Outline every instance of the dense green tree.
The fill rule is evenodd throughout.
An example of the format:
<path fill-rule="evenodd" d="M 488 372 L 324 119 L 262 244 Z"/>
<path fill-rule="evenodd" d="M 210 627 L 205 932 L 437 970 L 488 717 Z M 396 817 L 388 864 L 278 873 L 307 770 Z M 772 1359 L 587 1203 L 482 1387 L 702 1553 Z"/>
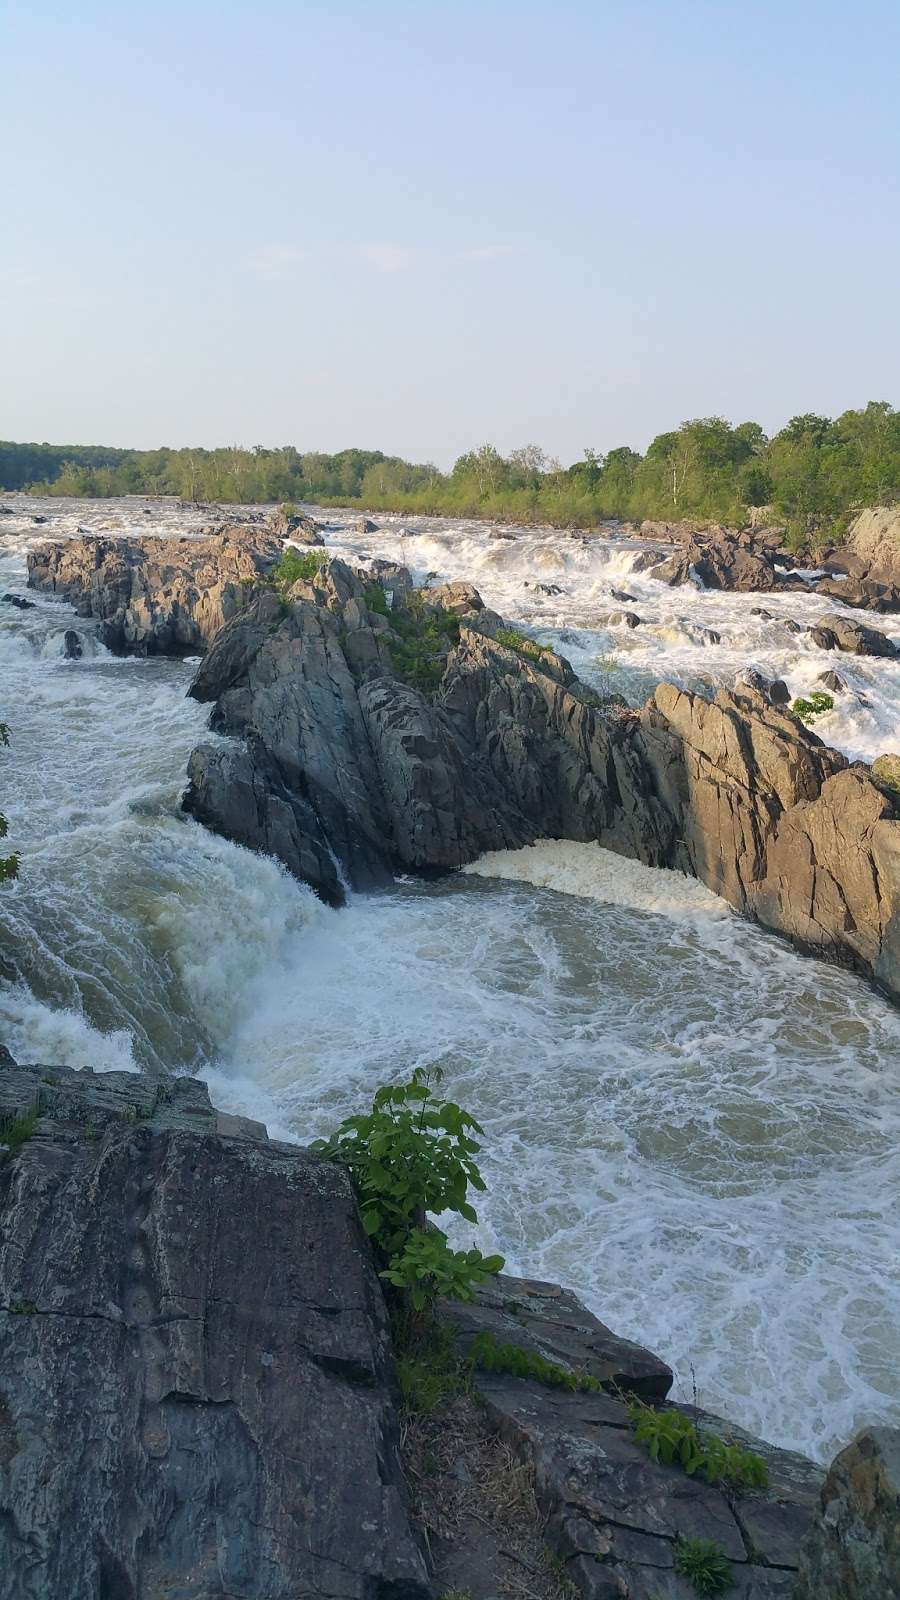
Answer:
<path fill-rule="evenodd" d="M 860 410 L 848 410 L 834 421 L 812 413 L 795 416 L 770 440 L 757 422 L 745 421 L 734 427 L 718 415 L 691 419 L 653 439 L 644 456 L 624 445 L 603 454 L 591 448 L 566 470 L 532 443 L 504 455 L 490 443 L 461 455 L 449 474 L 376 451 L 300 452 L 294 446 L 136 451 L 90 446 L 0 443 L 0 485 L 5 489 L 90 497 L 138 493 L 178 496 L 188 501 L 361 503 L 372 508 L 466 515 L 500 515 L 514 519 L 587 524 L 606 517 L 743 520 L 750 507 L 772 504 L 801 540 L 815 526 L 826 534 L 841 531 L 854 507 L 900 497 L 900 414 L 884 401 L 873 401 Z"/>

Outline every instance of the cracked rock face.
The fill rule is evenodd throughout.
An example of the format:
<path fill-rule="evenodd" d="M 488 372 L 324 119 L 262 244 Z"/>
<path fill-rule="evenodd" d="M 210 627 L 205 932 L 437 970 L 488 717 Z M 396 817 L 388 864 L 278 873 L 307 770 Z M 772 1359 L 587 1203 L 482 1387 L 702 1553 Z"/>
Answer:
<path fill-rule="evenodd" d="M 732 1563 L 734 1585 L 727 1593 L 743 1600 L 791 1600 L 803 1545 L 811 1529 L 824 1472 L 804 1457 L 775 1448 L 694 1407 L 676 1406 L 697 1424 L 761 1454 L 769 1471 L 768 1488 L 735 1494 L 652 1460 L 635 1438 L 622 1392 L 659 1404 L 664 1401 L 673 1376 L 668 1368 L 647 1351 L 610 1333 L 570 1293 L 552 1284 L 502 1277 L 479 1291 L 473 1305 L 441 1307 L 441 1316 L 454 1329 L 464 1349 L 478 1333 L 490 1333 L 497 1343 L 532 1352 L 574 1373 L 588 1373 L 605 1386 L 603 1392 L 571 1392 L 547 1387 L 531 1379 L 479 1371 L 475 1380 L 489 1417 L 517 1456 L 534 1470 L 537 1502 L 546 1522 L 546 1538 L 584 1600 L 692 1600 L 697 1591 L 673 1566 L 679 1538 L 711 1539 Z M 822 1589 L 815 1600 L 830 1600 L 830 1591 Z"/>
<path fill-rule="evenodd" d="M 875 1428 L 864 1431 L 833 1460 L 821 1492 L 820 1511 L 804 1552 L 796 1600 L 890 1600 L 900 1600 L 900 1429 Z"/>
<path fill-rule="evenodd" d="M 290 1600 L 306 1594 L 364 1600 L 383 1595 L 409 1600 L 428 1594 L 427 1565 L 410 1521 L 399 1461 L 387 1316 L 346 1173 L 297 1148 L 268 1142 L 260 1125 L 212 1112 L 204 1085 L 185 1079 L 159 1084 L 143 1076 L 0 1066 L 0 1117 L 39 1111 L 36 1131 L 13 1158 L 0 1159 L 0 1582 L 4 1600 Z"/>
<path fill-rule="evenodd" d="M 900 800 L 773 703 L 775 687 L 749 681 L 710 700 L 663 683 L 640 713 L 599 703 L 563 658 L 523 640 L 511 647 L 501 622 L 462 586 L 425 593 L 428 604 L 459 616 L 459 641 L 446 651 L 440 683 L 428 693 L 401 679 L 392 652 L 392 612 L 372 612 L 369 585 L 342 562 L 332 561 L 314 583 L 293 586 L 286 616 L 275 595 L 262 593 L 217 636 L 191 687 L 196 698 L 214 702 L 212 727 L 242 739 L 240 746 L 201 746 L 192 754 L 185 806 L 202 822 L 241 843 L 274 854 L 332 904 L 342 901 L 344 880 L 357 889 L 388 881 L 395 872 L 453 870 L 488 850 L 518 847 L 544 837 L 592 841 L 650 865 L 689 871 L 739 910 L 817 954 L 851 965 L 900 995 Z M 410 604 L 409 591 L 397 586 L 402 608 Z"/>
<path fill-rule="evenodd" d="M 121 539 L 91 536 L 38 546 L 28 554 L 28 587 L 59 596 L 74 605 L 79 615 L 98 619 L 98 637 L 114 654 L 187 655 L 203 651 L 220 628 L 246 606 L 253 584 L 266 574 L 282 553 L 281 539 L 263 529 L 240 529 L 205 538 L 161 539 L 155 537 Z"/>

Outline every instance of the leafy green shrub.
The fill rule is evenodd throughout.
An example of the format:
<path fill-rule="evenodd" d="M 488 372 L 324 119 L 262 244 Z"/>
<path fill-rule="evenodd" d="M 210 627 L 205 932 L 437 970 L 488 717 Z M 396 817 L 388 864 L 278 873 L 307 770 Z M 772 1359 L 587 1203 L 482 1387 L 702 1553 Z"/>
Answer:
<path fill-rule="evenodd" d="M 790 709 L 791 715 L 806 725 L 810 725 L 817 717 L 832 709 L 834 705 L 833 697 L 822 691 L 812 691 L 808 698 L 798 697 L 792 703 Z"/>
<path fill-rule="evenodd" d="M 504 1373 L 572 1391 L 595 1392 L 602 1389 L 602 1384 L 590 1374 L 573 1372 L 548 1360 L 537 1352 L 526 1350 L 512 1344 L 498 1343 L 490 1332 L 486 1331 L 475 1335 L 470 1348 L 470 1357 L 473 1364 L 484 1371 Z"/>
<path fill-rule="evenodd" d="M 291 519 L 297 515 L 297 507 L 295 503 L 291 501 L 286 501 L 281 504 L 279 508 L 281 515 L 287 519 Z"/>
<path fill-rule="evenodd" d="M 476 1248 L 465 1251 L 452 1251 L 444 1234 L 438 1230 L 425 1232 L 414 1228 L 401 1251 L 392 1257 L 390 1267 L 380 1274 L 384 1279 L 407 1292 L 416 1311 L 424 1311 L 439 1298 L 462 1300 L 472 1299 L 473 1290 L 502 1268 L 503 1258 L 499 1256 L 486 1257 Z"/>
<path fill-rule="evenodd" d="M 434 1099 L 429 1079 L 441 1076 L 435 1068 L 430 1075 L 418 1069 L 407 1084 L 381 1087 L 374 1096 L 371 1112 L 346 1119 L 328 1140 L 317 1140 L 311 1148 L 348 1167 L 359 1199 L 363 1226 L 385 1259 L 384 1279 L 407 1292 L 416 1312 L 426 1311 L 440 1294 L 468 1300 L 484 1278 L 503 1269 L 502 1256 L 483 1256 L 479 1250 L 452 1251 L 440 1230 L 429 1228 L 425 1214 L 452 1211 L 474 1224 L 477 1215 L 466 1198 L 469 1185 L 482 1192 L 485 1187 L 474 1158 L 481 1147 L 471 1134 L 484 1132 L 474 1117 L 453 1103 Z"/>
<path fill-rule="evenodd" d="M 383 586 L 376 582 L 367 586 L 365 593 L 365 599 L 368 610 L 384 616 L 388 616 L 389 609 L 385 592 Z"/>
<path fill-rule="evenodd" d="M 723 1594 L 733 1587 L 734 1581 L 731 1564 L 723 1552 L 713 1541 L 696 1538 L 680 1538 L 676 1543 L 674 1553 L 674 1570 L 688 1580 L 699 1595 L 706 1596 Z"/>
<path fill-rule="evenodd" d="M 645 1445 L 652 1460 L 681 1467 L 689 1476 L 700 1476 L 710 1483 L 727 1482 L 735 1487 L 764 1488 L 768 1481 L 768 1469 L 761 1457 L 741 1446 L 728 1444 L 717 1435 L 706 1430 L 701 1434 L 688 1416 L 673 1409 L 657 1410 L 636 1399 L 629 1407 L 629 1415 L 637 1442 Z"/>
<path fill-rule="evenodd" d="M 495 637 L 496 641 L 508 648 L 538 661 L 543 653 L 549 653 L 548 647 L 539 644 L 517 630 L 504 627 L 496 630 Z"/>
<path fill-rule="evenodd" d="M 448 649 L 459 641 L 459 621 L 452 613 L 439 609 L 426 612 L 424 597 L 415 590 L 404 595 L 403 608 L 391 613 L 391 625 L 396 637 L 389 641 L 391 660 L 397 675 L 412 686 L 426 693 L 434 692 L 443 677 Z"/>
<path fill-rule="evenodd" d="M 37 1112 L 31 1112 L 23 1116 L 0 1121 L 0 1146 L 5 1146 L 5 1151 L 0 1150 L 0 1161 L 5 1155 L 11 1159 L 33 1134 L 38 1120 Z"/>
<path fill-rule="evenodd" d="M 312 581 L 318 576 L 320 568 L 327 559 L 327 551 L 319 548 L 302 552 L 293 547 L 288 547 L 271 570 L 270 578 L 283 593 L 298 581 Z"/>

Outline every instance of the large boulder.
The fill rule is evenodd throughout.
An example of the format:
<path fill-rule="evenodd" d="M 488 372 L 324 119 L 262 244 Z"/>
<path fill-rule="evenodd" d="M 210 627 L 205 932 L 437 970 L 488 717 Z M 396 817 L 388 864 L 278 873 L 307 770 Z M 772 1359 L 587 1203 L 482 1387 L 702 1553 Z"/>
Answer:
<path fill-rule="evenodd" d="M 832 1463 L 821 1491 L 819 1514 L 803 1554 L 800 1579 L 793 1600 L 900 1600 L 900 1429 L 874 1428 L 862 1432 Z"/>
<path fill-rule="evenodd" d="M 695 534 L 684 542 L 680 551 L 652 572 L 653 576 L 672 586 L 694 581 L 707 588 L 746 592 L 769 591 L 779 586 L 779 578 L 770 550 L 765 547 L 757 548 L 750 546 L 737 534 L 722 529 L 703 534 Z"/>
<path fill-rule="evenodd" d="M 887 636 L 879 630 L 845 617 L 838 613 L 825 615 L 810 631 L 810 637 L 819 648 L 826 650 L 836 650 L 853 654 L 892 658 L 900 654 L 897 645 Z"/>
<path fill-rule="evenodd" d="M 900 586 L 900 505 L 867 508 L 861 512 L 850 528 L 847 541 L 849 550 L 863 562 L 868 576 L 894 586 Z"/>
<path fill-rule="evenodd" d="M 291 1600 L 300 1595 L 416 1600 L 429 1594 L 426 1559 L 412 1524 L 398 1450 L 398 1421 L 387 1313 L 346 1172 L 295 1146 L 269 1142 L 261 1125 L 214 1113 L 203 1084 L 186 1078 L 161 1082 L 139 1075 L 77 1073 L 64 1068 L 0 1066 L 0 1118 L 36 1114 L 36 1127 L 15 1156 L 0 1159 L 0 1583 L 5 1600 Z"/>
<path fill-rule="evenodd" d="M 201 538 L 109 538 L 89 534 L 65 542 L 41 544 L 28 553 L 28 587 L 58 596 L 73 605 L 80 616 L 97 618 L 99 639 L 114 653 L 186 655 L 202 652 L 223 625 L 245 607 L 256 583 L 268 574 L 281 552 L 281 542 L 261 528 Z"/>
<path fill-rule="evenodd" d="M 315 518 L 308 514 L 298 512 L 282 507 L 272 516 L 269 526 L 271 533 L 278 538 L 291 540 L 292 542 L 320 546 L 324 545 L 322 526 Z"/>

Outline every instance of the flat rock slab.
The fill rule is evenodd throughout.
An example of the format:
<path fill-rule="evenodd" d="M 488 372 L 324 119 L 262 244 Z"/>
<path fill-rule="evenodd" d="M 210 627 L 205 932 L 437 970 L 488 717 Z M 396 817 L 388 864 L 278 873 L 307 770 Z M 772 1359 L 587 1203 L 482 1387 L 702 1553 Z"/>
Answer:
<path fill-rule="evenodd" d="M 184 1079 L 160 1083 L 142 1076 L 0 1066 L 0 1120 L 37 1112 L 37 1128 L 15 1155 L 0 1155 L 0 1584 L 4 1600 L 285 1600 L 313 1594 L 341 1600 L 412 1600 L 429 1592 L 427 1563 L 411 1520 L 398 1455 L 393 1373 L 386 1311 L 346 1173 L 301 1149 L 268 1141 L 259 1125 L 228 1117 L 220 1128 L 203 1084 Z"/>
<path fill-rule="evenodd" d="M 646 1399 L 664 1399 L 674 1379 L 671 1369 L 657 1356 L 637 1344 L 616 1335 L 585 1308 L 574 1293 L 551 1283 L 500 1275 L 479 1290 L 471 1303 L 445 1303 L 440 1314 L 456 1330 L 461 1348 L 467 1352 L 476 1334 L 487 1332 L 500 1344 L 509 1344 L 535 1353 L 573 1373 L 586 1373 L 603 1384 L 634 1393 Z"/>
<path fill-rule="evenodd" d="M 558 1391 L 512 1377 L 478 1374 L 478 1387 L 490 1416 L 514 1451 L 533 1466 L 538 1504 L 547 1519 L 547 1540 L 566 1563 L 568 1573 L 587 1600 L 695 1600 L 696 1591 L 673 1567 L 678 1538 L 712 1539 L 732 1563 L 735 1583 L 728 1595 L 743 1600 L 787 1600 L 793 1593 L 802 1546 L 812 1524 L 824 1472 L 805 1459 L 752 1440 L 770 1468 L 768 1490 L 737 1496 L 653 1461 L 634 1438 L 625 1403 L 609 1395 Z M 715 1424 L 718 1433 L 746 1440 L 747 1436 L 718 1419 L 691 1412 L 702 1424 Z"/>

